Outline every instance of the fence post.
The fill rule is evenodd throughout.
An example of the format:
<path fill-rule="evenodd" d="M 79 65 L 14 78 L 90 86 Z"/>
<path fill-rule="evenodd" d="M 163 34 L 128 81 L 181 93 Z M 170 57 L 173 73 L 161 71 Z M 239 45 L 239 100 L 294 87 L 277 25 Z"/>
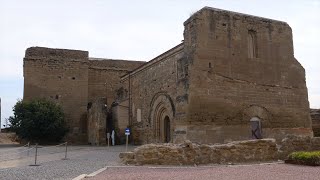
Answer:
<path fill-rule="evenodd" d="M 126 151 L 127 153 L 128 145 L 128 135 L 126 135 Z"/>
<path fill-rule="evenodd" d="M 65 142 L 65 157 L 61 160 L 68 160 L 67 155 L 67 149 L 68 145 L 67 144 L 69 143 Z"/>
<path fill-rule="evenodd" d="M 28 151 L 27 152 L 27 156 L 29 156 L 30 146 L 30 142 L 28 142 L 28 147 L 27 145 Z"/>
<path fill-rule="evenodd" d="M 37 155 L 38 143 L 36 143 L 35 148 L 35 163 L 30 165 L 31 166 L 39 166 L 39 164 L 37 164 Z"/>
<path fill-rule="evenodd" d="M 107 144 L 108 146 L 107 147 L 109 148 L 110 137 L 110 133 L 107 133 Z"/>

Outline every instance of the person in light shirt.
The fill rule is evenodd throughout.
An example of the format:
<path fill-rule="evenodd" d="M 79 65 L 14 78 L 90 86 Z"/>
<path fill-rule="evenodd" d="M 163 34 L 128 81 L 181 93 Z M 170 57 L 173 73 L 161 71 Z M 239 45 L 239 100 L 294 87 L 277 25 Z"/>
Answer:
<path fill-rule="evenodd" d="M 115 131 L 113 129 L 111 135 L 112 142 L 112 146 L 115 146 Z"/>

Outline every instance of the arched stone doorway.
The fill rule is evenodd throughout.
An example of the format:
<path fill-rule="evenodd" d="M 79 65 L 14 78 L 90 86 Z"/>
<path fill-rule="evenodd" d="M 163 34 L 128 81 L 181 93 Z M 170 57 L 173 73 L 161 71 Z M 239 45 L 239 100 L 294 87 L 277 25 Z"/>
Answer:
<path fill-rule="evenodd" d="M 272 120 L 274 119 L 272 114 L 268 111 L 268 109 L 262 106 L 256 105 L 251 105 L 249 106 L 243 110 L 243 120 L 246 124 L 247 123 L 249 119 L 250 126 L 249 129 L 248 129 L 250 133 L 252 139 L 261 139 L 266 137 L 266 134 L 263 133 L 263 129 L 273 128 Z"/>
<path fill-rule="evenodd" d="M 171 131 L 173 130 L 174 107 L 171 99 L 167 94 L 161 93 L 159 93 L 154 96 L 152 103 L 151 101 L 151 105 L 150 118 L 150 123 L 153 129 L 154 135 L 154 140 L 157 142 L 163 143 L 167 143 L 172 141 Z"/>

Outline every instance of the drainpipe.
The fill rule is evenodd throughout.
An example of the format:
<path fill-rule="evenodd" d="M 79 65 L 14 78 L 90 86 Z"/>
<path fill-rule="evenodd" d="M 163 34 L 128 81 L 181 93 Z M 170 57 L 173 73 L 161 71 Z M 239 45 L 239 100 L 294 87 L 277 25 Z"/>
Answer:
<path fill-rule="evenodd" d="M 128 114 L 129 112 L 128 116 L 129 114 L 129 123 L 128 121 L 129 125 L 129 128 L 131 128 L 132 122 L 132 99 L 131 95 L 132 97 L 131 86 L 131 71 L 129 71 L 129 109 Z"/>

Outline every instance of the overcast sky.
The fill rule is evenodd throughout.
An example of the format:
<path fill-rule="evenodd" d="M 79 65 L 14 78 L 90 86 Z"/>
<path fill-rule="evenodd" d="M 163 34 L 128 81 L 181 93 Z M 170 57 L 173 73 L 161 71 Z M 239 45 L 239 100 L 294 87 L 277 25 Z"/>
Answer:
<path fill-rule="evenodd" d="M 306 76 L 309 95 L 309 100 L 311 108 L 320 108 L 320 61 L 319 57 L 320 37 L 320 0 L 271 0 L 265 1 L 255 0 L 212 0 L 208 1 L 194 0 L 103 0 L 24 0 L 0 0 L 0 96 L 2 100 L 2 122 L 12 114 L 12 107 L 18 99 L 22 98 L 23 92 L 23 59 L 26 48 L 33 46 L 42 46 L 54 48 L 61 48 L 87 50 L 90 57 L 98 57 L 122 59 L 149 60 L 181 42 L 183 38 L 183 22 L 193 13 L 205 6 L 209 6 L 244 13 L 285 21 L 292 27 L 294 44 L 295 56 L 306 70 Z"/>

